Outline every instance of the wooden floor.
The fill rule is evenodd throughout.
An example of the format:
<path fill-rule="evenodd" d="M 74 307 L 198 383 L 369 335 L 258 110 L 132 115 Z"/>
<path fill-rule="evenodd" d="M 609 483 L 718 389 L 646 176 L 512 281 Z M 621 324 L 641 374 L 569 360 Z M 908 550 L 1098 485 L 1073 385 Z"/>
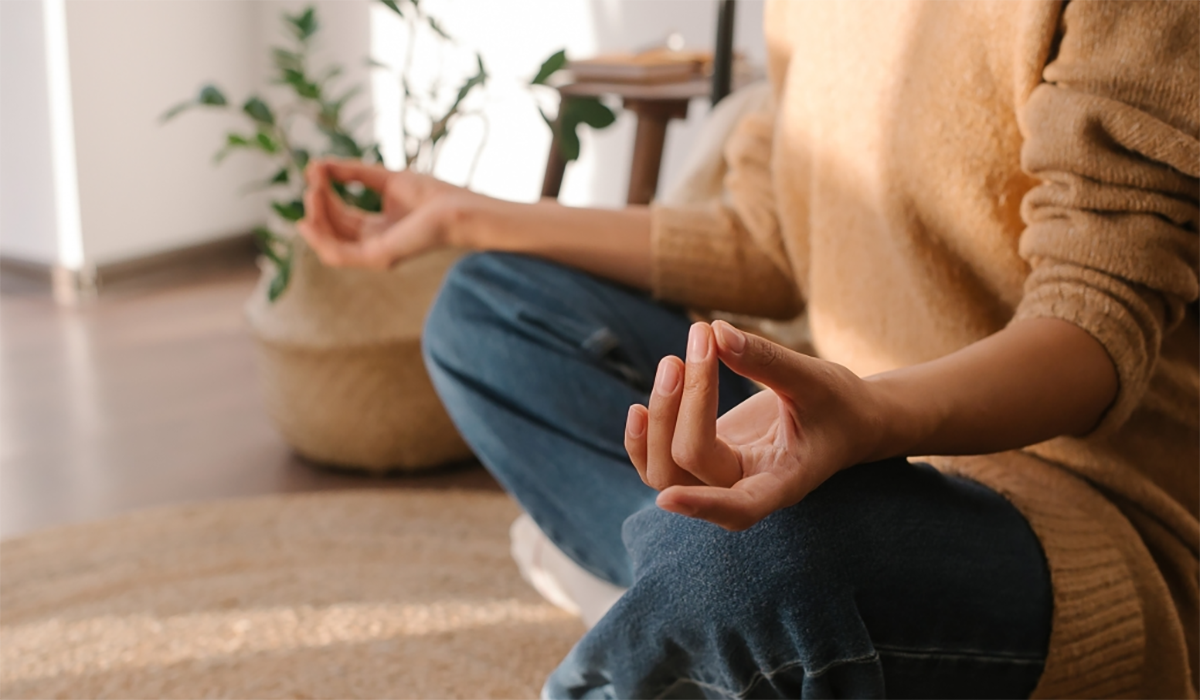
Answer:
<path fill-rule="evenodd" d="M 373 478 L 321 469 L 296 457 L 273 430 L 263 410 L 257 389 L 254 349 L 240 310 L 258 275 L 250 261 L 228 263 L 132 280 L 104 289 L 97 300 L 75 309 L 56 307 L 43 285 L 10 274 L 0 275 L 0 537 L 156 505 L 283 492 L 354 488 L 438 488 L 499 489 L 490 476 L 475 463 L 422 475 Z"/>

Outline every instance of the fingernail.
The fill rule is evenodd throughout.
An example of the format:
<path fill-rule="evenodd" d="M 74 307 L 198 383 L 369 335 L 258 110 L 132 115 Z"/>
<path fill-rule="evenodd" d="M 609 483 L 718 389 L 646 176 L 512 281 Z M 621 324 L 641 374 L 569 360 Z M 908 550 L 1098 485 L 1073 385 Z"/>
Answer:
<path fill-rule="evenodd" d="M 662 360 L 658 368 L 657 377 L 655 387 L 657 392 L 661 395 L 668 396 L 674 393 L 678 386 L 680 381 L 679 370 L 676 364 L 669 357 Z"/>
<path fill-rule="evenodd" d="M 740 354 L 745 350 L 746 339 L 744 334 L 729 324 L 724 322 L 719 322 L 713 326 L 715 330 L 720 337 L 721 342 L 724 347 L 735 354 Z"/>
<path fill-rule="evenodd" d="M 690 361 L 703 361 L 707 359 L 709 354 L 709 334 L 705 331 L 704 324 L 696 323 L 690 327 L 687 351 L 687 359 Z"/>
<path fill-rule="evenodd" d="M 645 433 L 646 427 L 646 419 L 644 414 L 638 409 L 638 405 L 630 406 L 627 418 L 627 432 L 630 437 L 635 438 L 639 438 Z"/>

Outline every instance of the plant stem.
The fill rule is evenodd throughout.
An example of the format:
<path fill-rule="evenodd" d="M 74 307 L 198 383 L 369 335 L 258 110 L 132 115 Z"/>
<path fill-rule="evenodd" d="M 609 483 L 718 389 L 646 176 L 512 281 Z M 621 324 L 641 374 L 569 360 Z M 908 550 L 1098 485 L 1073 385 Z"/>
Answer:
<path fill-rule="evenodd" d="M 474 113 L 482 121 L 483 133 L 481 139 L 473 157 L 464 185 L 469 189 L 473 180 L 480 158 L 485 147 L 490 134 L 490 121 L 482 111 Z"/>
<path fill-rule="evenodd" d="M 409 136 L 407 124 L 410 105 L 409 89 L 406 80 L 412 65 L 416 38 L 416 20 L 411 16 L 406 16 L 405 21 L 408 26 L 408 39 L 405 51 L 405 58 L 401 70 L 402 92 L 402 103 L 400 113 L 400 121 L 402 140 L 402 146 L 404 151 L 405 169 L 409 168 L 419 154 L 419 143 L 417 150 L 410 154 L 409 145 Z"/>

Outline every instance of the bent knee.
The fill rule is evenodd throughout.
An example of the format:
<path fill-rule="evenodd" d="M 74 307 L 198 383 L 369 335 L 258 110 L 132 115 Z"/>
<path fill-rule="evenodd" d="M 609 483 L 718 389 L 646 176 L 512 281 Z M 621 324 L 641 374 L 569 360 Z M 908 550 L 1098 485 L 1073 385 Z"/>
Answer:
<path fill-rule="evenodd" d="M 470 253 L 456 261 L 448 270 L 426 317 L 422 334 L 422 348 L 427 363 L 435 359 L 446 359 L 483 350 L 482 344 L 472 340 L 478 337 L 480 326 L 487 323 L 489 317 L 494 315 L 493 306 L 488 300 L 497 284 L 497 270 L 506 264 L 501 255 L 494 253 Z"/>
<path fill-rule="evenodd" d="M 703 619 L 719 612 L 735 617 L 754 614 L 753 608 L 766 590 L 787 597 L 786 591 L 802 591 L 805 598 L 837 596 L 848 589 L 836 561 L 840 547 L 835 530 L 819 513 L 779 512 L 744 532 L 730 532 L 714 524 L 648 507 L 627 519 L 622 532 L 633 561 L 635 584 L 650 588 L 685 588 L 689 594 L 673 597 L 673 604 L 688 608 L 681 618 Z M 730 601 L 747 606 L 745 610 L 730 607 Z"/>

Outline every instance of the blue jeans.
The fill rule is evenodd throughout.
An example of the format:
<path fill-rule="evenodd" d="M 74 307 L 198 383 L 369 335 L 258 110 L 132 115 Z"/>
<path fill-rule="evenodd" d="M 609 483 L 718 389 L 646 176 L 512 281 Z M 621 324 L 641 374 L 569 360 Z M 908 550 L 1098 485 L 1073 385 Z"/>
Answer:
<path fill-rule="evenodd" d="M 515 255 L 489 253 L 467 256 L 452 269 L 425 325 L 425 359 L 434 383 L 453 420 L 477 455 L 558 547 L 587 570 L 629 590 L 551 675 L 542 693 L 549 697 L 1025 697 L 1040 678 L 1048 643 L 1052 602 L 1048 571 L 1038 542 L 1023 517 L 1004 499 L 982 485 L 901 460 L 859 465 L 841 472 L 797 504 L 738 534 L 656 508 L 655 492 L 642 483 L 622 447 L 627 406 L 646 402 L 657 363 L 665 354 L 683 355 L 690 322 L 684 313 L 637 292 L 546 261 Z M 755 392 L 751 383 L 721 367 L 721 412 Z"/>

